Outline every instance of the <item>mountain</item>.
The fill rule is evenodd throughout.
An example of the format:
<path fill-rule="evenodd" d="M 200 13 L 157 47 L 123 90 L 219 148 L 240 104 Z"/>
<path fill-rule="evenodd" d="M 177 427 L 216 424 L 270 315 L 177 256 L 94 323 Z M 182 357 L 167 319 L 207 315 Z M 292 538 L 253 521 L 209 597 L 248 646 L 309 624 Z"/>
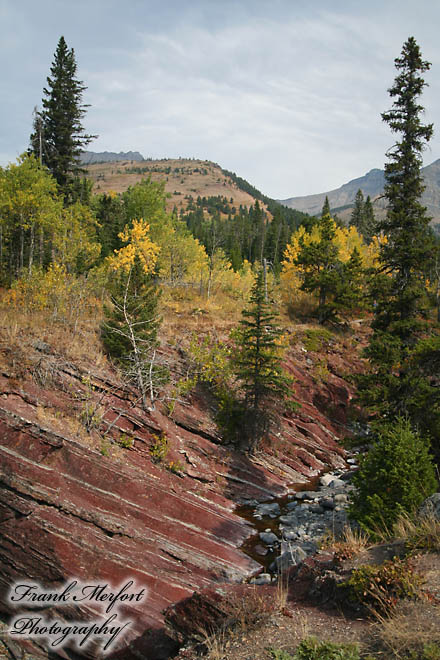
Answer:
<path fill-rule="evenodd" d="M 352 180 L 337 189 L 308 196 L 294 197 L 279 201 L 286 206 L 314 215 L 320 214 L 327 195 L 331 209 L 343 218 L 350 216 L 356 192 L 361 188 L 365 197 L 369 195 L 373 202 L 375 209 L 379 214 L 385 207 L 385 201 L 382 197 L 384 184 L 384 171 L 379 169 L 373 169 L 365 175 Z M 422 197 L 422 201 L 435 222 L 440 222 L 440 159 L 421 169 L 426 188 Z"/>
<path fill-rule="evenodd" d="M 280 203 L 266 196 L 245 180 L 234 173 L 221 168 L 218 164 L 205 160 L 183 158 L 155 160 L 149 159 L 140 163 L 132 161 L 118 162 L 120 161 L 96 162 L 86 165 L 86 176 L 93 181 L 95 193 L 107 193 L 111 191 L 119 193 L 147 178 L 156 181 L 163 181 L 167 195 L 167 209 L 186 210 L 198 197 L 205 198 L 218 197 L 224 199 L 229 208 L 225 213 L 235 214 L 240 206 L 251 208 L 258 199 L 261 207 L 272 216 L 277 208 L 284 217 L 289 217 L 292 223 L 297 224 L 304 219 L 303 214 L 287 207 L 281 207 Z"/>
<path fill-rule="evenodd" d="M 84 165 L 89 165 L 95 163 L 115 162 L 124 161 L 132 161 L 141 162 L 145 160 L 143 156 L 138 152 L 128 151 L 130 152 L 120 152 L 118 153 L 105 151 L 103 152 L 98 152 L 84 151 L 81 155 L 81 163 Z"/>
<path fill-rule="evenodd" d="M 156 181 L 163 181 L 165 185 L 165 190 L 168 194 L 167 209 L 187 209 L 189 198 L 220 196 L 232 200 L 232 204 L 237 208 L 241 205 L 249 207 L 255 203 L 254 195 L 241 189 L 217 164 L 207 161 L 180 158 L 174 159 L 146 160 L 140 163 L 131 161 L 119 162 L 97 162 L 87 165 L 87 175 L 94 183 L 94 193 L 107 193 L 111 191 L 122 193 L 129 187 L 147 178 Z"/>

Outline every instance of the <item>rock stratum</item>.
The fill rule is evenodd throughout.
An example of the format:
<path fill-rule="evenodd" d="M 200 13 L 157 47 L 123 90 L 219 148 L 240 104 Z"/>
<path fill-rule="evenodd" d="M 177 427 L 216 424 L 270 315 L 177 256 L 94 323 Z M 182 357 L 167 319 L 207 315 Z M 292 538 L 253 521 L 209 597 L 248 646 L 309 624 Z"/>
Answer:
<path fill-rule="evenodd" d="M 12 353 L 4 348 L 0 371 L 0 604 L 4 622 L 16 611 L 6 599 L 11 583 L 42 583 L 54 590 L 73 578 L 92 584 L 117 585 L 132 580 L 148 589 L 143 602 L 127 605 L 122 611 L 133 623 L 119 647 L 106 654 L 107 658 L 159 660 L 172 657 L 178 646 L 164 629 L 164 610 L 190 597 L 193 593 L 219 584 L 238 583 L 260 572 L 262 567 L 239 550 L 242 543 L 255 532 L 251 524 L 234 513 L 235 506 L 248 499 L 267 500 L 290 493 L 295 485 L 326 469 L 344 466 L 344 452 L 336 442 L 345 429 L 346 413 L 353 389 L 338 375 L 350 368 L 338 352 L 327 355 L 329 373 L 326 382 L 316 378 L 310 352 L 297 347 L 285 365 L 295 378 L 295 398 L 302 408 L 284 418 L 271 446 L 251 458 L 221 445 L 203 393 L 194 393 L 186 406 L 178 404 L 170 418 L 160 408 L 148 414 L 134 404 L 134 393 L 117 382 L 115 375 L 91 365 L 78 367 L 50 347 L 37 341 L 18 365 Z M 129 437 L 132 444 L 111 455 L 91 441 L 88 434 L 67 421 L 98 398 L 104 419 L 112 425 L 112 438 Z M 18 640 L 6 635 L 0 645 L 10 658 L 101 657 L 97 650 L 52 649 L 49 655 L 45 640 Z M 83 619 L 97 617 L 94 604 L 85 606 L 42 608 L 45 618 Z M 167 434 L 169 448 L 166 464 L 152 462 L 150 448 L 161 434 Z M 176 474 L 171 470 L 173 464 L 181 466 Z"/>

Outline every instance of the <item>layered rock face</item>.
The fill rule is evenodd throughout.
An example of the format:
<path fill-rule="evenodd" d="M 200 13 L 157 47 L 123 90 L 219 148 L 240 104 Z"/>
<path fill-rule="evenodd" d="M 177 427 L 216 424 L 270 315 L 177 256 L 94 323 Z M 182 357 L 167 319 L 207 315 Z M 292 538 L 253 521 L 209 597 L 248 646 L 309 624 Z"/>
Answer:
<path fill-rule="evenodd" d="M 17 612 L 6 598 L 11 583 L 37 582 L 54 589 L 75 578 L 91 585 L 117 586 L 131 580 L 146 588 L 146 598 L 120 609 L 133 622 L 120 647 L 115 647 L 106 658 L 170 658 L 176 645 L 163 630 L 163 609 L 190 596 L 193 592 L 222 582 L 239 582 L 257 573 L 261 567 L 238 549 L 254 531 L 249 523 L 234 514 L 235 505 L 250 497 L 263 501 L 288 493 L 289 485 L 303 481 L 327 467 L 341 467 L 344 456 L 336 441 L 351 392 L 345 381 L 330 373 L 328 383 L 318 386 L 299 359 L 286 364 L 296 377 L 296 397 L 302 404 L 300 411 L 284 419 L 274 439 L 274 448 L 251 458 L 220 445 L 216 430 L 201 397 L 194 397 L 189 406 L 177 406 L 171 419 L 158 409 L 149 415 L 135 406 L 129 391 L 118 389 L 109 374 L 92 368 L 87 375 L 94 385 L 85 392 L 84 373 L 55 354 L 40 355 L 38 346 L 19 382 L 5 369 L 0 377 L 0 511 L 1 611 L 6 619 Z M 123 432 L 132 444 L 109 456 L 66 420 L 73 401 L 87 402 L 99 398 L 104 418 L 113 422 L 112 437 L 116 440 Z M 42 640 L 19 641 L 6 635 L 4 642 L 13 658 L 26 651 L 34 658 L 47 657 L 47 644 Z M 98 616 L 95 602 L 69 609 L 59 608 L 44 610 L 46 618 L 78 619 Z M 169 450 L 166 462 L 154 464 L 149 450 L 161 434 L 167 434 Z M 78 651 L 57 648 L 53 650 L 61 657 L 76 658 Z M 80 656 L 98 657 L 96 650 L 80 651 Z M 42 358 L 50 379 L 41 379 Z M 333 423 L 327 415 L 331 408 Z"/>

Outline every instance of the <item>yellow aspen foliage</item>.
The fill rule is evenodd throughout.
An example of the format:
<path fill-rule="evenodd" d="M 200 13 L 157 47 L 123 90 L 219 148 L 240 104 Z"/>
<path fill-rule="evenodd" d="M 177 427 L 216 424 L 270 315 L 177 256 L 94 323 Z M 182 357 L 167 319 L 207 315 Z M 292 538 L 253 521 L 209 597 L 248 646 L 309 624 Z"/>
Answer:
<path fill-rule="evenodd" d="M 127 245 L 115 251 L 114 256 L 108 257 L 108 264 L 112 270 L 123 270 L 127 272 L 132 268 L 136 256 L 138 256 L 146 274 L 154 272 L 160 250 L 159 246 L 151 240 L 149 235 L 150 225 L 142 218 L 137 220 L 133 220 L 132 225 L 124 228 L 123 232 L 119 233 L 119 238 Z"/>
<path fill-rule="evenodd" d="M 87 205 L 77 202 L 61 210 L 60 228 L 53 238 L 54 257 L 56 262 L 64 265 L 68 271 L 82 270 L 92 265 L 99 256 L 102 247 L 96 240 L 96 229 L 98 224 L 94 215 Z"/>
<path fill-rule="evenodd" d="M 377 266 L 379 257 L 379 251 L 380 245 L 384 238 L 374 237 L 369 245 L 364 241 L 362 236 L 354 226 L 346 227 L 339 227 L 333 222 L 335 234 L 334 242 L 338 250 L 338 258 L 344 263 L 348 262 L 354 249 L 357 248 L 362 260 L 362 264 L 364 268 L 368 268 Z M 300 267 L 295 264 L 301 249 L 301 244 L 308 245 L 319 241 L 321 237 L 320 225 L 314 225 L 309 232 L 304 226 L 299 227 L 293 234 L 290 242 L 286 247 L 282 264 L 281 282 L 284 290 L 297 290 L 301 283 L 300 277 L 301 273 Z"/>
<path fill-rule="evenodd" d="M 158 261 L 160 278 L 172 285 L 178 285 L 183 283 L 187 283 L 196 285 L 200 279 L 200 275 L 207 263 L 207 255 L 204 247 L 188 231 L 180 221 L 176 222 L 174 227 L 171 218 L 162 228 L 158 240 L 161 250 Z"/>
<path fill-rule="evenodd" d="M 59 263 L 52 263 L 47 270 L 34 266 L 31 273 L 25 271 L 22 276 L 14 281 L 3 297 L 2 303 L 15 308 L 20 308 L 34 312 L 46 311 L 51 313 L 54 320 L 61 321 L 75 326 L 79 318 L 90 313 L 96 314 L 96 310 L 100 305 L 100 301 L 96 298 L 93 283 L 89 278 L 69 273 L 64 265 Z"/>

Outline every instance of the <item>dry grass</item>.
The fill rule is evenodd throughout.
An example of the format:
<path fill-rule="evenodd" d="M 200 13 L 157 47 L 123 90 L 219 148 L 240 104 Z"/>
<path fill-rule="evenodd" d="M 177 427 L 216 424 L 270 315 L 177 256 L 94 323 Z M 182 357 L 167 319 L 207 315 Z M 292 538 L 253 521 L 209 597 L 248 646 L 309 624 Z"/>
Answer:
<path fill-rule="evenodd" d="M 337 536 L 333 533 L 330 533 L 323 538 L 321 542 L 321 548 L 334 552 L 340 559 L 350 559 L 362 553 L 371 546 L 371 541 L 366 533 L 360 529 L 353 529 L 351 526 L 347 525 L 344 529 L 341 535 Z"/>
<path fill-rule="evenodd" d="M 231 329 L 237 325 L 241 318 L 241 312 L 246 303 L 247 296 L 243 292 L 243 296 L 233 294 L 219 290 L 209 299 L 199 294 L 198 289 L 190 286 L 170 288 L 164 287 L 161 299 L 161 311 L 163 318 L 161 333 L 162 337 L 172 343 L 184 336 L 193 333 L 201 334 L 209 332 L 215 333 L 219 339 L 225 340 L 228 336 Z"/>
<path fill-rule="evenodd" d="M 253 206 L 255 201 L 251 195 L 237 188 L 233 182 L 221 172 L 220 167 L 212 163 L 205 161 L 185 159 L 164 159 L 154 161 L 134 162 L 130 161 L 93 164 L 87 167 L 88 172 L 87 176 L 94 181 L 94 192 L 98 194 L 111 191 L 124 192 L 129 187 L 148 177 L 155 181 L 165 181 L 165 189 L 169 196 L 167 200 L 167 210 L 171 211 L 174 207 L 186 209 L 188 202 L 185 196 L 190 195 L 194 198 L 201 197 L 217 196 L 226 197 L 228 201 L 232 198 L 234 207 L 245 206 Z M 143 172 L 131 172 L 132 168 L 142 168 Z M 172 169 L 169 173 L 165 172 L 168 168 Z M 180 172 L 174 172 L 177 167 Z M 201 170 L 206 171 L 205 175 Z"/>
<path fill-rule="evenodd" d="M 430 551 L 440 552 L 440 520 L 432 514 L 430 515 L 414 518 L 407 515 L 401 515 L 395 525 L 393 531 L 394 536 L 403 541 L 408 549 L 412 551 L 420 549 Z"/>
<path fill-rule="evenodd" d="M 271 615 L 279 611 L 279 606 L 282 601 L 278 601 L 278 595 L 262 593 L 256 586 L 241 595 L 235 594 L 230 595 L 224 612 L 225 616 L 221 625 L 208 628 L 199 628 L 197 636 L 200 643 L 200 649 L 208 660 L 228 660 L 231 656 L 230 647 L 238 641 L 267 622 Z"/>
<path fill-rule="evenodd" d="M 382 655 L 392 658 L 404 658 L 413 654 L 417 657 L 422 654 L 424 646 L 428 644 L 440 643 L 440 607 L 424 601 L 403 601 L 389 617 L 381 617 L 375 626 L 374 637 L 374 646 L 380 650 Z"/>
<path fill-rule="evenodd" d="M 94 365 L 98 367 L 104 366 L 107 362 L 102 350 L 99 335 L 100 313 L 93 317 L 83 318 L 76 324 L 76 328 L 69 324 L 54 320 L 52 314 L 47 311 L 30 311 L 23 309 L 14 309 L 8 306 L 1 306 L 0 335 L 0 347 L 29 349 L 37 341 L 47 343 L 53 351 L 69 360 L 78 364 L 84 363 L 89 364 L 92 356 Z"/>

